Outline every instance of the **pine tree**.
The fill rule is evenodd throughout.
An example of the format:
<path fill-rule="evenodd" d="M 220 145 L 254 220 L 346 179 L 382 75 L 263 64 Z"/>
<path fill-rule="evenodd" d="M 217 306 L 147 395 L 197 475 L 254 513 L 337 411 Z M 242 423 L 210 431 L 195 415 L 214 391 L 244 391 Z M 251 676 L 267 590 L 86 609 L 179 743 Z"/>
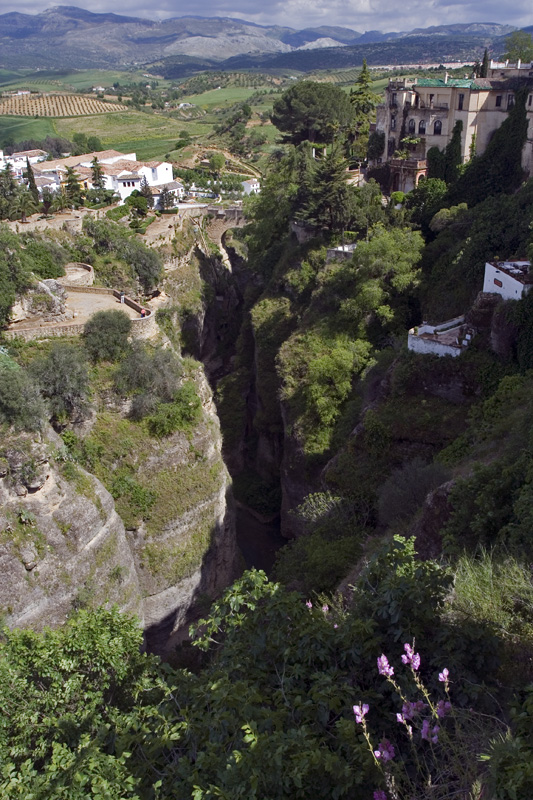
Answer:
<path fill-rule="evenodd" d="M 336 145 L 318 164 L 316 170 L 312 196 L 308 205 L 307 219 L 318 226 L 326 228 L 333 232 L 344 232 L 349 222 L 352 211 L 352 205 L 349 187 L 346 182 L 347 176 L 345 159 L 343 158 L 340 145 Z"/>
<path fill-rule="evenodd" d="M 140 193 L 146 200 L 149 208 L 153 208 L 154 202 L 153 196 L 149 185 L 147 179 L 144 174 L 141 179 L 140 188 Z"/>
<path fill-rule="evenodd" d="M 378 103 L 378 99 L 371 88 L 372 80 L 367 65 L 366 59 L 364 59 L 361 71 L 350 94 L 350 101 L 354 110 L 355 119 L 353 132 L 355 141 L 352 151 L 355 156 L 362 159 L 366 158 L 370 128 L 370 116 Z"/>
<path fill-rule="evenodd" d="M 173 195 L 166 185 L 162 187 L 159 201 L 160 205 L 163 210 L 170 208 L 174 206 L 174 197 Z"/>
<path fill-rule="evenodd" d="M 103 189 L 105 184 L 105 180 L 103 175 L 103 171 L 95 155 L 91 163 L 92 180 L 92 184 L 94 189 Z"/>
<path fill-rule="evenodd" d="M 39 203 L 39 194 L 35 180 L 34 173 L 28 158 L 26 160 L 26 169 L 24 175 L 26 179 L 29 190 L 35 203 Z"/>
<path fill-rule="evenodd" d="M 11 205 L 15 197 L 17 189 L 17 185 L 15 181 L 11 164 L 7 163 L 4 170 L 0 174 L 0 219 L 5 219 L 9 218 L 11 210 Z"/>

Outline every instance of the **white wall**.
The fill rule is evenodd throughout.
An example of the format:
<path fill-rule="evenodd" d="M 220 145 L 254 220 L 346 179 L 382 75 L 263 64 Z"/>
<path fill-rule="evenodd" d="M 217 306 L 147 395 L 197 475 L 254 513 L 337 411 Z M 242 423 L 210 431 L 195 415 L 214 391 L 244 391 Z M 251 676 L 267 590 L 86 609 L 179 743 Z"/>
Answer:
<path fill-rule="evenodd" d="M 532 286 L 526 285 L 501 270 L 496 266 L 487 262 L 485 265 L 485 270 L 483 288 L 483 292 L 492 293 L 497 293 L 505 299 L 513 299 L 517 300 L 527 293 Z M 501 287 L 493 281 L 498 280 L 502 285 Z"/>
<path fill-rule="evenodd" d="M 451 355 L 452 357 L 456 357 L 460 355 L 462 351 L 462 348 L 444 344 L 432 339 L 425 339 L 418 335 L 409 333 L 408 336 L 408 350 L 421 354 L 434 354 L 440 357 L 440 356 Z"/>

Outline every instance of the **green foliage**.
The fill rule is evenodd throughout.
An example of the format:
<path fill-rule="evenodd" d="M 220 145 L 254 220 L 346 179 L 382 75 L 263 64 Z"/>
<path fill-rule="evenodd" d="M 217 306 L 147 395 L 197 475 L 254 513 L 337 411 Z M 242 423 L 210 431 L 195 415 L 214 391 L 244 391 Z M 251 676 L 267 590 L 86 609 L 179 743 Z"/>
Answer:
<path fill-rule="evenodd" d="M 274 572 L 276 580 L 292 587 L 296 587 L 308 596 L 313 592 L 333 592 L 341 581 L 348 573 L 362 553 L 361 540 L 351 536 L 343 536 L 335 537 L 316 531 L 308 535 L 300 537 L 287 544 L 278 552 Z"/>
<path fill-rule="evenodd" d="M 172 402 L 180 387 L 183 370 L 182 361 L 170 350 L 150 347 L 135 340 L 126 353 L 114 375 L 115 390 L 122 395 L 133 396 L 134 407 L 150 406 L 150 397 L 155 401 Z M 136 414 L 134 409 L 132 416 L 139 418 L 144 416 Z"/>
<path fill-rule="evenodd" d="M 444 206 L 447 187 L 445 181 L 441 179 L 431 177 L 427 179 L 421 179 L 416 188 L 406 195 L 406 208 L 411 209 L 411 218 L 414 223 L 420 226 L 423 234 L 427 236 L 429 229 L 429 223 L 436 213 Z"/>
<path fill-rule="evenodd" d="M 427 464 L 420 458 L 416 458 L 393 471 L 387 480 L 382 484 L 379 494 L 379 521 L 383 524 L 390 526 L 400 521 L 406 521 L 420 508 L 428 493 L 446 480 L 447 476 L 445 468 L 439 464 Z"/>
<path fill-rule="evenodd" d="M 60 426 L 69 420 L 79 420 L 86 414 L 89 386 L 88 367 L 85 354 L 81 348 L 66 342 L 56 342 L 52 347 L 48 355 L 33 360 L 30 367 L 30 373 L 38 385 L 43 396 L 47 399 L 53 423 Z"/>
<path fill-rule="evenodd" d="M 9 320 L 11 310 L 17 294 L 30 286 L 32 282 L 30 260 L 20 245 L 20 241 L 16 235 L 12 233 L 5 227 L 0 226 L 0 325 L 4 326 Z"/>
<path fill-rule="evenodd" d="M 526 102 L 530 92 L 526 87 L 515 92 L 515 102 L 514 106 L 502 124 L 493 135 L 483 154 L 472 159 L 454 185 L 450 188 L 448 196 L 450 203 L 466 202 L 470 207 L 494 195 L 512 193 L 517 190 L 524 179 L 524 173 L 521 162 L 523 147 L 527 137 L 528 123 L 526 109 Z"/>
<path fill-rule="evenodd" d="M 278 514 L 281 503 L 281 490 L 279 482 L 266 482 L 254 471 L 247 468 L 244 472 L 234 478 L 233 483 L 234 497 L 258 513 L 267 517 Z"/>
<path fill-rule="evenodd" d="M 385 150 L 386 139 L 384 131 L 372 131 L 369 136 L 367 152 L 368 158 L 370 160 L 376 160 L 382 156 Z"/>
<path fill-rule="evenodd" d="M 86 349 L 93 361 L 116 361 L 126 352 L 128 345 L 128 339 L 131 329 L 131 320 L 124 311 L 101 311 L 94 314 L 84 327 L 83 342 Z"/>
<path fill-rule="evenodd" d="M 324 143 L 332 142 L 340 132 L 347 130 L 352 122 L 354 113 L 347 95 L 339 88 L 330 84 L 307 81 L 299 81 L 274 102 L 271 118 L 274 125 L 281 131 L 288 134 L 287 139 L 295 144 L 305 141 Z"/>
<path fill-rule="evenodd" d="M 0 423 L 4 423 L 18 430 L 24 430 L 33 431 L 38 430 L 42 427 L 46 410 L 38 389 L 25 370 L 8 356 L 0 353 Z"/>
<path fill-rule="evenodd" d="M 38 238 L 31 234 L 25 237 L 24 244 L 25 254 L 29 261 L 31 268 L 35 275 L 42 279 L 58 278 L 65 274 L 64 266 L 69 259 L 68 253 L 59 245 L 55 241 Z"/>
<path fill-rule="evenodd" d="M 160 438 L 168 436 L 178 430 L 189 430 L 198 422 L 201 416 L 201 401 L 197 394 L 195 384 L 191 381 L 186 381 L 175 393 L 172 402 L 159 403 L 153 413 L 147 416 L 147 423 L 151 434 Z"/>
<path fill-rule="evenodd" d="M 381 144 L 381 151 L 378 153 L 380 144 L 378 143 L 379 133 L 374 137 L 373 144 L 374 155 L 370 155 L 370 144 L 369 140 L 370 124 L 370 118 L 378 102 L 378 98 L 372 89 L 372 78 L 368 69 L 366 59 L 363 59 L 362 68 L 358 76 L 349 98 L 354 111 L 354 124 L 352 135 L 355 141 L 351 149 L 354 156 L 360 159 L 365 159 L 368 151 L 368 158 L 377 158 L 383 153 L 385 145 L 385 138 L 383 133 Z"/>
<path fill-rule="evenodd" d="M 533 39 L 531 33 L 524 30 L 517 30 L 510 33 L 505 40 L 506 51 L 502 58 L 508 60 L 512 63 L 516 63 L 520 59 L 524 64 L 533 61 Z"/>

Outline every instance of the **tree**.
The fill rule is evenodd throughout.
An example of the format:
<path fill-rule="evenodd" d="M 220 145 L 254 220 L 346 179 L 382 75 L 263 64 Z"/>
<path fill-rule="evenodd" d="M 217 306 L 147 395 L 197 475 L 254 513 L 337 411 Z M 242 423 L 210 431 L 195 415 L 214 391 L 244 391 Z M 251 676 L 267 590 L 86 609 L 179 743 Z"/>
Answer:
<path fill-rule="evenodd" d="M 30 373 L 38 384 L 43 396 L 47 399 L 54 425 L 61 428 L 69 420 L 80 420 L 86 412 L 89 387 L 89 379 L 86 355 L 79 347 L 66 342 L 57 342 L 52 347 L 48 355 L 43 357 L 38 357 L 30 364 Z"/>
<path fill-rule="evenodd" d="M 163 186 L 160 194 L 159 203 L 160 207 L 164 210 L 174 207 L 175 203 L 175 197 L 166 185 Z"/>
<path fill-rule="evenodd" d="M 143 174 L 140 185 L 140 193 L 146 200 L 147 204 L 149 208 L 153 208 L 154 200 L 152 192 L 147 180 L 146 176 Z"/>
<path fill-rule="evenodd" d="M 363 59 L 363 65 L 360 73 L 350 94 L 350 101 L 354 110 L 354 123 L 353 133 L 355 140 L 353 148 L 353 154 L 358 158 L 363 160 L 367 157 L 367 153 L 370 127 L 370 116 L 379 101 L 376 95 L 371 88 L 372 81 L 367 65 L 366 59 Z"/>
<path fill-rule="evenodd" d="M 529 62 L 533 61 L 533 39 L 531 34 L 523 30 L 517 30 L 509 34 L 505 39 L 506 51 L 503 56 L 503 58 L 515 64 L 519 59 L 523 62 Z"/>
<path fill-rule="evenodd" d="M 35 203 L 38 204 L 39 202 L 39 193 L 37 187 L 33 170 L 28 158 L 26 160 L 26 169 L 24 175 L 27 182 L 28 188 L 32 196 Z"/>
<path fill-rule="evenodd" d="M 479 77 L 485 78 L 488 77 L 489 64 L 490 62 L 487 48 L 485 48 L 483 58 L 480 69 L 479 73 Z"/>
<path fill-rule="evenodd" d="M 99 163 L 95 155 L 91 163 L 92 183 L 94 189 L 104 189 L 105 184 L 105 180 L 102 168 Z"/>
<path fill-rule="evenodd" d="M 65 183 L 65 194 L 69 205 L 77 207 L 83 203 L 78 177 L 72 167 L 67 167 Z"/>
<path fill-rule="evenodd" d="M 125 204 L 130 210 L 131 215 L 135 217 L 145 217 L 148 212 L 148 203 L 146 198 L 139 192 L 134 192 L 126 199 Z"/>
<path fill-rule="evenodd" d="M 82 337 L 85 348 L 93 361 L 116 361 L 123 356 L 128 347 L 128 339 L 132 325 L 131 320 L 124 311 L 114 310 L 110 311 L 101 311 L 94 314 L 85 325 Z"/>
<path fill-rule="evenodd" d="M 210 169 L 214 177 L 218 179 L 221 171 L 225 165 L 225 158 L 223 153 L 215 152 L 210 155 L 209 162 Z"/>
<path fill-rule="evenodd" d="M 447 186 L 444 180 L 437 178 L 429 178 L 425 179 L 421 179 L 416 187 L 406 195 L 406 208 L 411 209 L 411 221 L 420 226 L 424 237 L 430 234 L 429 224 L 436 213 L 445 205 L 445 201 Z"/>
<path fill-rule="evenodd" d="M 16 194 L 12 204 L 12 216 L 19 217 L 22 223 L 26 222 L 27 215 L 30 215 L 36 212 L 38 208 L 29 190 L 23 189 Z"/>
<path fill-rule="evenodd" d="M 41 428 L 45 417 L 45 407 L 37 387 L 25 370 L 9 357 L 0 352 L 0 423 L 6 423 L 13 426 L 17 429 L 33 431 Z"/>
<path fill-rule="evenodd" d="M 463 124 L 462 120 L 457 120 L 452 131 L 452 137 L 445 149 L 444 154 L 444 159 L 443 163 L 444 171 L 443 178 L 448 185 L 455 183 L 459 175 L 459 168 L 462 162 L 461 147 L 461 137 L 463 129 Z"/>
<path fill-rule="evenodd" d="M 286 139 L 296 144 L 306 140 L 313 142 L 328 143 L 333 141 L 339 133 L 348 130 L 353 123 L 354 111 L 349 99 L 343 91 L 334 85 L 309 81 L 300 81 L 285 92 L 274 102 L 271 120 L 279 130 L 288 134 Z"/>
<path fill-rule="evenodd" d="M 314 177 L 310 199 L 300 215 L 307 221 L 320 227 L 325 227 L 331 232 L 344 232 L 348 225 L 352 214 L 353 193 L 347 183 L 346 162 L 339 146 L 334 145 L 329 153 L 318 163 Z"/>
<path fill-rule="evenodd" d="M 17 190 L 17 185 L 14 176 L 11 164 L 7 162 L 4 169 L 0 174 L 0 218 L 3 219 L 9 218 L 11 214 L 11 205 L 16 194 Z"/>
<path fill-rule="evenodd" d="M 47 217 L 52 206 L 54 201 L 54 197 L 51 191 L 48 187 L 43 187 L 42 194 L 41 205 L 44 216 Z"/>

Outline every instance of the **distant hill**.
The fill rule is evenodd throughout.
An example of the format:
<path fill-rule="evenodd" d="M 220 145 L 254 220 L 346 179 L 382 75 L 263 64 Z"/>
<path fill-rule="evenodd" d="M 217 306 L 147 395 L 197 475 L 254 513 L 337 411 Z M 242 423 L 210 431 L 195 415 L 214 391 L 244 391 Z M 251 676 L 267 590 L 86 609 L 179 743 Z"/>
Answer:
<path fill-rule="evenodd" d="M 157 21 L 108 13 L 101 14 L 70 6 L 56 6 L 38 14 L 11 13 L 0 15 L 0 68 L 57 68 L 61 67 L 112 68 L 161 62 L 163 70 L 212 68 L 213 64 L 223 68 L 228 61 L 230 68 L 259 66 L 286 67 L 304 70 L 325 66 L 336 67 L 359 64 L 364 56 L 373 64 L 397 58 L 415 61 L 442 59 L 445 55 L 451 59 L 470 57 L 514 29 L 510 26 L 487 23 L 441 26 L 425 29 L 388 33 L 373 31 L 364 33 L 338 26 L 322 26 L 300 30 L 279 26 L 263 26 L 232 18 L 187 16 Z M 436 40 L 442 43 L 435 52 L 434 45 Z"/>

